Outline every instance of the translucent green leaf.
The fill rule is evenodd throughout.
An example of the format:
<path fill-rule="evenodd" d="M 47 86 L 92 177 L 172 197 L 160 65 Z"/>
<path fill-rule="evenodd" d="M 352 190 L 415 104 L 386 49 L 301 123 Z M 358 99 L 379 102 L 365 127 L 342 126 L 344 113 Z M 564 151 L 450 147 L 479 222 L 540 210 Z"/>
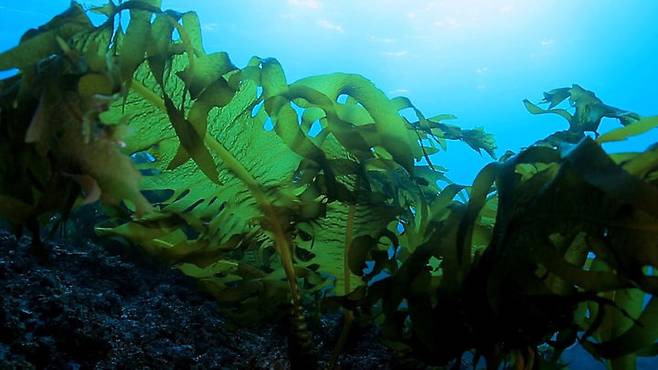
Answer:
<path fill-rule="evenodd" d="M 623 127 L 615 129 L 600 136 L 595 140 L 599 143 L 602 143 L 616 141 L 623 141 L 630 137 L 640 135 L 658 126 L 658 116 L 657 116 L 640 119 L 639 121 L 631 123 Z"/>

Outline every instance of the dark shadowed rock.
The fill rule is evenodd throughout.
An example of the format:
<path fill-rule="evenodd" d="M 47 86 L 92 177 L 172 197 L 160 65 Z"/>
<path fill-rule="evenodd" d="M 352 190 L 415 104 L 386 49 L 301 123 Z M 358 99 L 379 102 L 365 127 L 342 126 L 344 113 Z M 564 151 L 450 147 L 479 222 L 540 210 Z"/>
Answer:
<path fill-rule="evenodd" d="M 290 367 L 287 357 L 285 327 L 278 323 L 256 328 L 236 328 L 223 317 L 214 301 L 196 288 L 195 281 L 180 274 L 177 270 L 141 258 L 121 256 L 119 245 L 102 247 L 91 241 L 47 243 L 50 252 L 49 263 L 43 264 L 29 254 L 30 238 L 17 239 L 7 232 L 0 231 L 0 369 L 286 369 Z M 387 369 L 407 367 L 396 360 L 386 348 L 378 342 L 375 328 L 355 330 L 355 337 L 339 361 L 341 369 Z M 321 365 L 327 364 L 340 327 L 340 315 L 325 315 L 313 326 L 320 349 L 318 355 Z"/>

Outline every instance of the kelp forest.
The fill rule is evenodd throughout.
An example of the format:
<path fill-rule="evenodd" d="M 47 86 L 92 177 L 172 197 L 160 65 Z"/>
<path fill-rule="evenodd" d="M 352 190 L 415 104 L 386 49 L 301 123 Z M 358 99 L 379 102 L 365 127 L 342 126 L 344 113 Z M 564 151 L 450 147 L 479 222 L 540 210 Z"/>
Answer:
<path fill-rule="evenodd" d="M 482 129 L 461 129 L 449 114 L 430 115 L 419 111 L 407 97 L 389 98 L 363 75 L 336 73 L 288 81 L 277 59 L 253 57 L 245 67 L 235 66 L 227 53 L 204 50 L 198 15 L 161 9 L 159 0 L 135 0 L 86 9 L 76 3 L 44 25 L 28 30 L 15 47 L 0 54 L 0 70 L 18 72 L 0 81 L 0 216 L 12 232 L 32 235 L 31 253 L 43 263 L 49 263 L 45 239 L 66 225 L 82 206 L 99 203 L 102 215 L 76 226 L 101 237 L 118 239 L 197 280 L 199 289 L 211 295 L 235 325 L 249 327 L 272 321 L 287 321 L 291 367 L 305 369 L 318 367 L 311 323 L 325 312 L 341 312 L 342 318 L 330 368 L 335 368 L 355 326 L 376 325 L 382 342 L 400 356 L 413 356 L 435 367 L 459 369 L 465 355 L 489 369 L 566 369 L 560 354 L 576 342 L 612 370 L 634 370 L 638 358 L 658 355 L 658 143 L 625 153 L 608 153 L 601 145 L 639 135 L 655 135 L 658 116 L 646 117 L 608 105 L 579 84 L 547 91 L 542 101 L 524 101 L 530 126 L 534 115 L 549 114 L 565 129 L 497 157 L 494 137 Z M 458 141 L 492 159 L 469 185 L 449 181 L 439 161 L 448 141 Z M 619 123 L 609 132 L 597 132 L 604 117 Z M 92 23 L 90 13 L 105 20 Z"/>

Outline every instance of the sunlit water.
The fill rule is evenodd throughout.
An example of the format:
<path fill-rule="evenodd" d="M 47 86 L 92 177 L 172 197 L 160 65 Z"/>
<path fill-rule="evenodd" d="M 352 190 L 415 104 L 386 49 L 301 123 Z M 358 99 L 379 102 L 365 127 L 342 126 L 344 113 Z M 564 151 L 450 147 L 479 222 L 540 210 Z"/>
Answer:
<path fill-rule="evenodd" d="M 426 114 L 453 113 L 459 117 L 457 123 L 466 127 L 482 126 L 495 135 L 501 155 L 507 149 L 516 150 L 566 126 L 557 116 L 529 116 L 520 102 L 523 98 L 539 101 L 543 91 L 576 83 L 595 92 L 608 104 L 647 115 L 658 114 L 658 28 L 654 25 L 658 12 L 658 1 L 648 0 L 586 0 L 570 1 L 548 0 L 463 0 L 459 1 L 375 0 L 281 0 L 201 1 L 163 0 L 163 8 L 198 11 L 203 26 L 206 49 L 213 51 L 227 51 L 238 66 L 244 65 L 250 56 L 275 57 L 283 64 L 290 82 L 305 76 L 340 71 L 360 73 L 371 79 L 390 96 L 406 95 Z M 0 26 L 0 48 L 5 49 L 15 44 L 25 28 L 41 24 L 68 5 L 68 0 L 0 0 L 3 22 Z M 437 154 L 433 160 L 449 168 L 449 176 L 457 182 L 471 182 L 478 169 L 491 159 L 478 155 L 462 144 L 452 143 L 447 152 Z M 636 140 L 614 145 L 613 150 L 641 149 L 658 140 L 656 132 Z M 615 126 L 611 121 L 602 125 L 603 131 Z M 91 1 L 84 4 L 99 4 L 103 1 Z"/>

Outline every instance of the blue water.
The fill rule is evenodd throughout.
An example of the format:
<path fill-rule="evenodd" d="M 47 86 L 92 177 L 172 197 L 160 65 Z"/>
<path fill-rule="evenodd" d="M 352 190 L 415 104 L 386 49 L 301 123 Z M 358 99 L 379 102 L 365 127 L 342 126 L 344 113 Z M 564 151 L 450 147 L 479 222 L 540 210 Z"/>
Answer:
<path fill-rule="evenodd" d="M 658 114 L 658 2 L 654 0 L 499 0 L 424 1 L 420 0 L 269 0 L 199 1 L 163 0 L 163 7 L 184 11 L 192 9 L 198 11 L 204 31 L 204 43 L 208 51 L 228 51 L 237 66 L 245 65 L 250 56 L 275 57 L 283 64 L 289 81 L 312 75 L 341 71 L 359 73 L 371 79 L 390 96 L 406 95 L 428 116 L 450 112 L 460 117 L 456 123 L 466 128 L 482 126 L 495 135 L 500 155 L 507 149 L 516 150 L 567 126 L 560 118 L 551 116 L 531 116 L 524 109 L 521 99 L 540 100 L 543 91 L 576 83 L 594 92 L 608 104 L 649 116 Z M 0 0 L 0 50 L 14 46 L 26 28 L 42 24 L 69 5 L 69 0 Z M 448 176 L 458 182 L 469 183 L 480 168 L 491 160 L 458 143 L 449 143 L 449 151 L 435 154 L 433 162 L 449 168 Z M 639 138 L 607 146 L 612 151 L 640 150 L 658 140 L 658 129 Z M 603 368 L 576 348 L 566 354 L 574 369 Z M 604 121 L 601 132 L 615 127 L 615 121 Z M 84 4 L 103 4 L 99 0 Z"/>
<path fill-rule="evenodd" d="M 559 117 L 529 116 L 521 102 L 523 98 L 539 101 L 543 91 L 576 83 L 595 92 L 608 104 L 647 115 L 658 115 L 658 27 L 654 26 L 658 15 L 658 0 L 499 0 L 424 1 L 420 0 L 283 0 L 197 1 L 163 0 L 163 7 L 179 10 L 196 9 L 202 22 L 207 51 L 228 51 L 237 66 L 244 65 L 251 56 L 276 57 L 284 65 L 289 82 L 310 75 L 340 71 L 360 73 L 371 79 L 390 96 L 406 95 L 428 116 L 451 112 L 459 117 L 457 123 L 467 128 L 482 126 L 495 135 L 501 155 L 507 149 L 516 150 L 567 126 Z M 26 28 L 41 24 L 69 5 L 69 0 L 0 0 L 0 10 L 3 22 L 0 26 L 0 50 L 13 46 Z M 434 161 L 449 168 L 449 178 L 467 184 L 490 158 L 479 155 L 460 143 L 451 143 L 448 152 L 436 154 Z M 638 139 L 610 146 L 615 151 L 641 149 L 658 140 L 658 129 Z M 602 131 L 615 127 L 615 122 L 603 122 Z M 100 4 L 104 1 L 88 1 L 83 4 Z"/>

